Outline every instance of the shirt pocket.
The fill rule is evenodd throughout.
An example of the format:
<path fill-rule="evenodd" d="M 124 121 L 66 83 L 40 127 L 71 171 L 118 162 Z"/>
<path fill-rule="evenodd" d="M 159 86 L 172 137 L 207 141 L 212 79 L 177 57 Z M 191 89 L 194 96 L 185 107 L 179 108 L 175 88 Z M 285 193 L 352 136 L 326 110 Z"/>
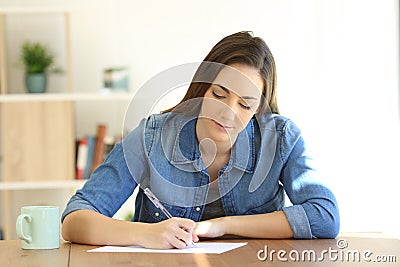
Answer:
<path fill-rule="evenodd" d="M 145 213 L 145 215 L 143 219 L 142 217 L 142 221 L 149 222 L 159 222 L 168 219 L 168 218 L 159 208 L 155 207 L 155 206 L 150 200 L 146 199 L 143 204 L 143 209 Z M 177 206 L 173 206 L 162 202 L 162 204 L 169 213 L 174 217 L 185 217 L 186 211 L 186 209 L 182 207 Z"/>

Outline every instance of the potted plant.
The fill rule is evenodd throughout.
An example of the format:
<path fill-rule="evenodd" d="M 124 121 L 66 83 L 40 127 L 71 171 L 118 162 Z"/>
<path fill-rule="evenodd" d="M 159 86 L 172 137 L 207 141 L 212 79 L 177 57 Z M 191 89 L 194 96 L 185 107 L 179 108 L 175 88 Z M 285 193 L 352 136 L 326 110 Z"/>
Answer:
<path fill-rule="evenodd" d="M 47 73 L 49 69 L 53 64 L 54 60 L 54 57 L 45 46 L 37 42 L 32 42 L 28 41 L 23 44 L 22 49 L 22 53 L 21 58 L 25 68 L 25 82 L 28 93 L 45 93 L 47 86 Z"/>

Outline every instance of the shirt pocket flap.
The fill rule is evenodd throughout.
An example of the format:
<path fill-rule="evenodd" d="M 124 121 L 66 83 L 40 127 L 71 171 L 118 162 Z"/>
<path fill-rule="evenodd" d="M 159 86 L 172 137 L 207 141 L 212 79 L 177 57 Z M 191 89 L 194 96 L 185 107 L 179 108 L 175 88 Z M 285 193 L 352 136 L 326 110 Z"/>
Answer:
<path fill-rule="evenodd" d="M 161 209 L 157 208 L 150 200 L 146 199 L 145 201 L 144 199 L 143 207 L 148 216 L 145 217 L 150 217 L 152 221 L 153 222 L 157 222 L 162 221 L 168 219 L 168 217 L 163 213 Z M 184 217 L 186 213 L 186 209 L 182 207 L 176 206 L 174 206 L 161 202 L 162 204 L 169 213 L 174 217 Z"/>

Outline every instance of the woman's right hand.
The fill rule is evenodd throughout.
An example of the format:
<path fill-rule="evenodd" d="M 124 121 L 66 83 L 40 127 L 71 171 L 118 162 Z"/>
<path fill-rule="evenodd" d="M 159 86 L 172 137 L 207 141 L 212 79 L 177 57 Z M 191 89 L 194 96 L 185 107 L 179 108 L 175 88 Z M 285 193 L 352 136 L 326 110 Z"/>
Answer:
<path fill-rule="evenodd" d="M 189 219 L 173 217 L 173 218 L 156 223 L 145 224 L 143 234 L 143 238 L 141 244 L 144 247 L 148 248 L 161 249 L 165 249 L 176 248 L 181 249 L 199 240 L 197 236 L 194 231 L 195 226 L 196 226 L 195 222 Z"/>

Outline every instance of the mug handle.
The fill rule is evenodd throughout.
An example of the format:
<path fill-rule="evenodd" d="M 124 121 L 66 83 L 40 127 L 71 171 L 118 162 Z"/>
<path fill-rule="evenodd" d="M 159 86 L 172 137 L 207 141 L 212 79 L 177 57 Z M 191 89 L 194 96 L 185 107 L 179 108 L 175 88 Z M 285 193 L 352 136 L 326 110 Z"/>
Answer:
<path fill-rule="evenodd" d="M 32 241 L 32 237 L 30 236 L 25 235 L 23 231 L 23 220 L 26 219 L 27 223 L 30 223 L 32 221 L 32 217 L 28 214 L 20 214 L 17 219 L 16 224 L 16 230 L 18 238 L 23 240 L 27 242 L 29 245 Z"/>

